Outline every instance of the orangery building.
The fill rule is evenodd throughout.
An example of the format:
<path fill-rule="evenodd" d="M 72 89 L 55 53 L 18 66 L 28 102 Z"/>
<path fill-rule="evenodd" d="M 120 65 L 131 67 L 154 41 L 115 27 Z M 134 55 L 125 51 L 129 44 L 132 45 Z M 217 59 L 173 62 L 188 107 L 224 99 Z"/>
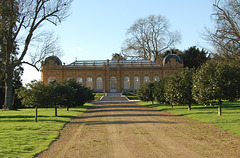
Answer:
<path fill-rule="evenodd" d="M 77 60 L 68 65 L 62 64 L 62 62 L 59 58 L 55 56 L 51 56 L 45 59 L 46 60 L 42 63 L 41 72 L 41 79 L 44 84 L 48 83 L 55 80 L 60 82 L 64 80 L 68 80 L 74 78 L 78 82 L 90 88 L 95 92 L 122 92 L 135 91 L 143 84 L 147 82 L 151 82 L 158 81 L 166 77 L 168 77 L 176 71 L 183 69 L 183 62 L 179 56 L 174 54 L 168 54 L 164 59 L 160 59 L 155 62 L 148 60 Z"/>

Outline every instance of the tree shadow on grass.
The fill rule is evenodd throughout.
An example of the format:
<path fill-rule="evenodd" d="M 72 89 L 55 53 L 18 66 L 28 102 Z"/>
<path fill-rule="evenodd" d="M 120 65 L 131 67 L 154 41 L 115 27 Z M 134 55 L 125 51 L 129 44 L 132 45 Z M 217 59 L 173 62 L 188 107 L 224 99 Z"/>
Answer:
<path fill-rule="evenodd" d="M 72 110 L 71 109 L 70 107 L 69 111 L 77 112 L 82 113 L 86 111 L 87 110 L 74 110 L 76 109 Z"/>
<path fill-rule="evenodd" d="M 69 121 L 65 121 L 54 119 L 48 120 L 50 119 L 39 119 L 38 122 L 44 121 L 45 122 L 56 122 L 63 123 L 67 123 Z"/>
<path fill-rule="evenodd" d="M 151 108 L 154 108 L 158 110 L 159 111 L 166 111 L 170 109 L 172 109 L 170 105 L 166 104 L 163 105 L 159 104 L 147 104 L 149 105 L 144 105 Z M 169 108 L 161 108 L 163 106 L 165 107 L 168 106 Z M 158 109 L 158 108 L 160 108 L 162 109 Z"/>
<path fill-rule="evenodd" d="M 226 109 L 231 109 L 235 110 L 236 109 L 240 110 L 240 105 L 223 105 L 223 108 Z"/>
<path fill-rule="evenodd" d="M 69 121 L 65 121 L 54 119 L 48 120 L 50 119 L 38 119 L 38 122 L 54 122 L 65 123 Z M 21 123 L 26 122 L 35 122 L 34 118 L 26 120 L 8 120 L 0 121 L 1 122 L 23 122 Z"/>
<path fill-rule="evenodd" d="M 215 112 L 193 112 L 194 113 L 190 113 L 178 114 L 178 116 L 185 116 L 192 115 L 196 115 L 209 114 L 209 115 L 215 113 Z M 216 114 L 217 112 L 216 110 Z"/>
<path fill-rule="evenodd" d="M 0 122 L 33 122 L 35 117 L 36 116 L 25 115 L 27 116 L 18 115 L 14 115 L 16 116 L 0 116 Z M 52 116 L 38 115 L 38 122 L 45 121 L 56 122 L 60 122 L 64 123 L 68 121 L 63 121 L 55 118 L 67 118 L 71 119 L 75 117 L 73 116 L 67 116 L 69 115 L 61 116 Z"/>
<path fill-rule="evenodd" d="M 16 115 L 12 116 L 6 115 L 2 115 L 1 114 L 0 119 L 3 118 L 3 119 L 8 118 L 34 118 L 34 116 L 30 115 Z"/>

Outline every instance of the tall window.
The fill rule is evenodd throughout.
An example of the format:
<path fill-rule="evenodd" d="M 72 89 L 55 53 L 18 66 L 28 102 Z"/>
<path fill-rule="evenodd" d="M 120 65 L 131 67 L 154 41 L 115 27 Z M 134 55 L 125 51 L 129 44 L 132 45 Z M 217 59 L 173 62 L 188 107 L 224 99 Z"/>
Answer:
<path fill-rule="evenodd" d="M 103 89 L 103 81 L 101 77 L 98 77 L 96 80 L 96 89 L 101 90 Z"/>
<path fill-rule="evenodd" d="M 143 83 L 145 83 L 150 82 L 150 78 L 147 76 L 146 75 L 143 79 Z"/>
<path fill-rule="evenodd" d="M 88 77 L 87 80 L 87 87 L 90 87 L 88 88 L 93 89 L 93 79 L 90 77 Z"/>
<path fill-rule="evenodd" d="M 116 92 L 117 88 L 117 82 L 116 77 L 111 77 L 110 80 L 110 92 Z"/>
<path fill-rule="evenodd" d="M 79 78 L 77 78 L 76 82 L 80 84 L 83 84 L 83 80 L 80 76 Z"/>
<path fill-rule="evenodd" d="M 126 76 L 125 78 L 124 76 L 124 89 L 130 89 L 130 78 Z"/>
<path fill-rule="evenodd" d="M 140 79 L 137 75 L 135 78 L 134 76 L 134 89 L 138 89 L 140 86 Z"/>
<path fill-rule="evenodd" d="M 48 79 L 48 83 L 55 81 L 56 81 L 56 78 L 52 76 L 53 77 L 49 77 Z"/>
<path fill-rule="evenodd" d="M 156 82 L 160 81 L 159 77 L 158 76 L 154 76 L 154 77 L 153 81 Z"/>

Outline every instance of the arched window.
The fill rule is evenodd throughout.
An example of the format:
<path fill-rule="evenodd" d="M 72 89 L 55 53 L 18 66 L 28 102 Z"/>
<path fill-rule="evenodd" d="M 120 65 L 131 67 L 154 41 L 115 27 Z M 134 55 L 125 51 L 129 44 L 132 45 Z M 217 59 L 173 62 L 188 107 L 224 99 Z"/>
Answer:
<path fill-rule="evenodd" d="M 56 81 L 56 78 L 52 76 L 53 77 L 49 77 L 48 79 L 48 83 L 55 81 Z"/>
<path fill-rule="evenodd" d="M 143 83 L 145 83 L 150 82 L 150 78 L 147 76 L 146 75 L 143 79 Z"/>
<path fill-rule="evenodd" d="M 80 77 L 76 79 L 76 82 L 80 84 L 83 84 L 83 79 Z"/>
<path fill-rule="evenodd" d="M 125 78 L 124 76 L 124 89 L 130 89 L 130 78 L 126 76 Z"/>
<path fill-rule="evenodd" d="M 135 78 L 134 76 L 134 89 L 138 89 L 140 86 L 140 79 L 137 75 Z"/>
<path fill-rule="evenodd" d="M 96 89 L 101 90 L 103 89 L 103 81 L 101 77 L 98 77 L 96 80 Z"/>
<path fill-rule="evenodd" d="M 156 82 L 160 81 L 159 77 L 158 76 L 154 76 L 153 81 Z"/>
<path fill-rule="evenodd" d="M 87 85 L 86 83 L 87 87 L 89 87 L 91 89 L 93 89 L 93 79 L 90 77 L 88 77 L 87 80 Z"/>

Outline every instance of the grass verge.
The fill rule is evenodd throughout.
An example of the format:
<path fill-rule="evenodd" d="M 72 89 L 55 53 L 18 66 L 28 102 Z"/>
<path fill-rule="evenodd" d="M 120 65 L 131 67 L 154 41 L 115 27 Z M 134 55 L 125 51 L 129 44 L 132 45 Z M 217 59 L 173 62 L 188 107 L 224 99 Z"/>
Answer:
<path fill-rule="evenodd" d="M 130 100 L 139 100 L 139 99 L 136 93 L 127 92 L 127 93 L 122 94 L 124 95 Z"/>
<path fill-rule="evenodd" d="M 192 106 L 192 110 L 190 111 L 187 110 L 187 106 L 174 106 L 173 110 L 170 106 L 171 105 L 157 104 L 159 103 L 152 104 L 149 102 L 143 102 L 138 104 L 144 105 L 155 108 L 161 111 L 167 111 L 177 115 L 183 116 L 197 120 L 203 123 L 208 123 L 213 124 L 218 127 L 230 133 L 240 137 L 240 102 L 226 102 L 228 101 L 224 102 L 223 101 L 222 116 L 218 116 L 218 111 L 217 106 L 213 106 L 195 105 Z"/>
<path fill-rule="evenodd" d="M 94 101 L 98 101 L 101 97 L 105 95 L 105 93 L 93 93 L 95 94 Z"/>
<path fill-rule="evenodd" d="M 0 157 L 25 157 L 23 158 L 33 157 L 37 154 L 44 150 L 45 150 L 49 147 L 50 143 L 57 139 L 60 131 L 64 126 L 69 121 L 76 116 L 84 112 L 88 107 L 93 104 L 84 104 L 86 105 L 76 108 L 72 108 L 68 111 L 64 108 L 58 108 L 58 117 L 54 117 L 54 108 L 38 108 L 38 122 L 34 122 L 35 109 L 21 109 L 13 111 L 7 110 L 0 110 L 0 141 L 1 139 L 0 148 Z"/>

